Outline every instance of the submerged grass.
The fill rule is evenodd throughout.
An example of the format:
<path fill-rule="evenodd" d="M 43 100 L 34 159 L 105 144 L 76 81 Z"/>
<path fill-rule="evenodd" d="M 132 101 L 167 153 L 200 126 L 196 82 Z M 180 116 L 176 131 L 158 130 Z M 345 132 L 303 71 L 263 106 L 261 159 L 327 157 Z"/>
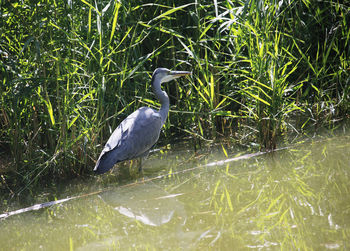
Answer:
<path fill-rule="evenodd" d="M 348 207 L 343 203 L 347 195 L 348 189 L 344 187 L 342 177 L 347 175 L 347 152 L 343 151 L 348 144 L 346 137 L 341 139 L 325 141 L 319 141 L 268 156 L 260 157 L 254 161 L 249 160 L 239 165 L 230 165 L 228 173 L 220 166 L 221 172 L 224 177 L 212 183 L 207 190 L 212 191 L 209 206 L 213 210 L 212 214 L 216 215 L 216 231 L 221 233 L 220 239 L 225 239 L 227 243 L 229 238 L 238 246 L 245 244 L 252 248 L 269 248 L 278 247 L 284 249 L 301 249 L 305 250 L 329 247 L 345 248 L 349 244 L 348 240 L 349 234 L 347 223 Z M 214 244 L 216 248 L 226 246 L 222 241 Z M 338 145 L 342 150 L 337 149 Z M 347 230 L 342 229 L 344 226 Z"/>
<path fill-rule="evenodd" d="M 194 2 L 170 0 L 136 4 L 123 1 L 53 1 L 47 0 L 34 3 L 27 1 L 16 2 L 0 1 L 0 103 L 0 158 L 1 188 L 16 194 L 18 187 L 43 182 L 47 177 L 64 178 L 89 173 L 102 146 L 113 130 L 123 118 L 143 104 L 159 107 L 149 89 L 150 75 L 156 67 L 165 67 L 193 71 L 193 77 L 180 84 L 164 86 L 171 98 L 171 113 L 165 125 L 162 139 L 166 142 L 179 135 L 208 140 L 226 136 L 244 145 L 248 145 L 252 142 L 262 149 L 274 149 L 281 138 L 286 138 L 292 134 L 309 133 L 310 128 L 316 131 L 324 126 L 333 128 L 337 122 L 349 117 L 349 75 L 350 35 L 349 6 L 335 1 L 214 1 Z"/>

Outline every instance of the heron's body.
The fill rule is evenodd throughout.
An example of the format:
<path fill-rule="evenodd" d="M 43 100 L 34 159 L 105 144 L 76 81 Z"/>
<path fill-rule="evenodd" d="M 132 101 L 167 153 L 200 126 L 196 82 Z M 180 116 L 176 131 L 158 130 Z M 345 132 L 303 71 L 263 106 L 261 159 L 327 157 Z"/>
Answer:
<path fill-rule="evenodd" d="M 109 170 L 117 163 L 122 161 L 134 159 L 140 157 L 146 156 L 151 148 L 158 140 L 160 132 L 162 126 L 161 119 L 159 112 L 147 107 L 141 107 L 126 118 L 116 129 L 110 137 L 101 153 L 96 165 L 97 169 L 95 168 L 98 173 L 103 173 Z M 146 140 L 139 140 L 147 134 Z M 139 123 L 135 123 L 135 121 L 140 121 Z"/>
<path fill-rule="evenodd" d="M 161 107 L 159 111 L 153 109 L 148 107 L 141 107 L 126 118 L 121 123 L 115 130 L 110 137 L 101 153 L 94 169 L 96 173 L 101 174 L 106 172 L 112 168 L 116 163 L 137 158 L 141 158 L 148 155 L 150 148 L 157 142 L 162 127 L 166 120 L 169 109 L 169 99 L 166 93 L 161 90 L 161 83 L 169 81 L 177 77 L 190 74 L 189 72 L 173 72 L 163 68 L 159 68 L 154 71 L 152 78 L 152 84 L 153 90 L 156 96 L 161 103 Z"/>

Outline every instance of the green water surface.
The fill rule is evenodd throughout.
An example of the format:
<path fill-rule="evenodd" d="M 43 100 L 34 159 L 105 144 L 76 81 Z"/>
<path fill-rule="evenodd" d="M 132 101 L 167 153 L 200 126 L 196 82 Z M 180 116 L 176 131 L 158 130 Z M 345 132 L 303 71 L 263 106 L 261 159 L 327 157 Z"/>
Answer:
<path fill-rule="evenodd" d="M 350 250 L 350 137 L 342 136 L 324 140 L 309 142 L 287 149 L 246 159 L 202 167 L 169 176 L 164 176 L 147 181 L 147 178 L 188 169 L 220 160 L 226 159 L 221 146 L 213 150 L 196 154 L 191 150 L 173 150 L 166 153 L 155 152 L 145 163 L 145 183 L 126 185 L 136 181 L 136 177 L 122 182 L 114 182 L 114 174 L 91 178 L 88 182 L 76 185 L 68 185 L 63 189 L 58 189 L 56 194 L 44 194 L 33 203 L 76 196 L 89 192 L 103 190 L 101 193 L 85 196 L 57 205 L 8 217 L 0 220 L 0 250 L 281 250 L 334 250 Z M 235 157 L 234 150 L 226 147 L 229 158 Z"/>

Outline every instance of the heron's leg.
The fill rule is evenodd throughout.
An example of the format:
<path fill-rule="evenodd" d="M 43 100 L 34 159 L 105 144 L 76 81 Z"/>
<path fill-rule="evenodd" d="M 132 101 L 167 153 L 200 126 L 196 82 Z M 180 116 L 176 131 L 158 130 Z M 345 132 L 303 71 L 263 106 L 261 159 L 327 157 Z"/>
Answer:
<path fill-rule="evenodd" d="M 141 157 L 139 158 L 139 162 L 138 169 L 139 173 L 142 173 L 142 167 L 143 157 Z"/>
<path fill-rule="evenodd" d="M 139 157 L 139 167 L 138 169 L 140 174 L 142 171 L 143 160 L 147 158 L 149 154 L 149 150 L 145 152 L 140 156 Z"/>

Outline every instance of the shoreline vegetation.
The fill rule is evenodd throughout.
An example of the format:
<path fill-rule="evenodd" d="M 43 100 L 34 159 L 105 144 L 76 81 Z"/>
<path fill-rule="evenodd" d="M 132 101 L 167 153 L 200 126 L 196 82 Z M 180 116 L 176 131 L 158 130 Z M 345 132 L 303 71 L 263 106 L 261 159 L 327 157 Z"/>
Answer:
<path fill-rule="evenodd" d="M 253 147 L 257 150 L 271 150 L 297 137 L 307 137 L 317 134 L 324 129 L 333 130 L 350 118 L 350 5 L 334 1 L 299 0 L 291 1 L 202 1 L 198 2 L 178 1 L 157 1 L 153 3 L 137 4 L 124 1 L 37 1 L 33 3 L 27 0 L 16 2 L 0 0 L 0 194 L 15 194 L 22 189 L 52 181 L 90 175 L 99 153 L 111 133 L 126 116 L 141 106 L 159 107 L 150 87 L 150 76 L 156 67 L 166 67 L 171 69 L 192 71 L 193 77 L 163 86 L 171 100 L 170 113 L 161 134 L 161 144 L 165 145 L 175 138 L 189 138 L 195 141 L 213 141 L 223 139 L 247 148 Z"/>

